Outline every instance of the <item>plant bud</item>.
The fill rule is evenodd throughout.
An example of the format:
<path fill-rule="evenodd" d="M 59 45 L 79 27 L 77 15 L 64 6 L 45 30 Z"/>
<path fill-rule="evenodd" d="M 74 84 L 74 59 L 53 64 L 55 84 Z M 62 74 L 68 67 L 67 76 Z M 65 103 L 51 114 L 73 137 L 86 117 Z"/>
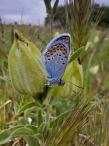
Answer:
<path fill-rule="evenodd" d="M 14 41 L 11 49 L 9 53 L 8 63 L 9 67 L 9 72 L 10 78 L 15 89 L 19 92 L 23 94 L 34 95 L 35 95 L 38 93 L 43 92 L 43 90 L 45 82 L 45 75 L 44 68 L 41 62 L 41 55 L 40 51 L 33 43 L 29 41 L 25 38 L 21 34 L 16 31 L 14 33 Z"/>

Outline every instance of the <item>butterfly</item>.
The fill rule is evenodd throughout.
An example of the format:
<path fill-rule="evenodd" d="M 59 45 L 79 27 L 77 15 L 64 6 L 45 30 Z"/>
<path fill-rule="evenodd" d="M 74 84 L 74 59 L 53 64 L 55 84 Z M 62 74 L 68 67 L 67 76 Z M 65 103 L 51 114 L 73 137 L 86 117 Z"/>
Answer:
<path fill-rule="evenodd" d="M 47 46 L 42 53 L 42 59 L 45 69 L 47 73 L 47 78 L 49 83 L 52 84 L 56 84 L 61 86 L 65 84 L 65 83 L 62 79 L 62 77 L 65 71 L 67 65 L 70 58 L 71 50 L 71 37 L 69 33 L 63 33 L 61 34 L 57 37 L 53 38 Z"/>

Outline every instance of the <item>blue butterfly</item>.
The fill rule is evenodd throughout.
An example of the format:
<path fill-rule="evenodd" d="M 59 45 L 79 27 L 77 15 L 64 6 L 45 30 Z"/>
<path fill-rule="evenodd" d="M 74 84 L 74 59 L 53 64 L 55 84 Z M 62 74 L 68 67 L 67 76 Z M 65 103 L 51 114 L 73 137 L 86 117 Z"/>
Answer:
<path fill-rule="evenodd" d="M 64 73 L 70 57 L 71 49 L 71 37 L 69 33 L 64 33 L 60 35 L 51 40 L 51 42 L 50 42 L 42 53 L 42 60 L 45 67 L 45 69 L 47 73 L 47 78 L 49 83 L 53 84 L 57 84 L 61 86 L 64 85 L 64 81 L 61 79 Z"/>

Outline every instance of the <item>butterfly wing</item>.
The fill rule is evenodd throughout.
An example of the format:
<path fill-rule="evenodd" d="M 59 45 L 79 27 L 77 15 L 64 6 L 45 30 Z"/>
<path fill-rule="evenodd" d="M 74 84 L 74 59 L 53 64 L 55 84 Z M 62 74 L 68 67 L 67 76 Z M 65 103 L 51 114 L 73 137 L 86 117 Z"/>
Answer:
<path fill-rule="evenodd" d="M 42 55 L 42 59 L 46 70 L 48 75 L 48 81 L 54 83 L 58 83 L 60 79 L 61 79 L 63 75 L 67 64 L 69 59 L 71 49 L 70 51 L 70 43 L 71 39 L 70 38 L 70 34 L 66 33 L 65 33 L 55 38 L 48 44 L 46 48 L 43 52 Z"/>

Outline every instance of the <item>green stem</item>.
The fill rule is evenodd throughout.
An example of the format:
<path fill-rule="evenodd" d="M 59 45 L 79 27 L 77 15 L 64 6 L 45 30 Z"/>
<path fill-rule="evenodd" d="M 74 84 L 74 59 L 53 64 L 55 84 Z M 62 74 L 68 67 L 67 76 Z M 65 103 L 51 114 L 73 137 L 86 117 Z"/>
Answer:
<path fill-rule="evenodd" d="M 47 96 L 48 92 L 50 89 L 50 87 L 46 85 L 44 89 L 43 93 L 38 93 L 37 95 L 33 96 L 34 99 L 40 101 L 38 102 L 43 103 L 44 100 Z"/>

